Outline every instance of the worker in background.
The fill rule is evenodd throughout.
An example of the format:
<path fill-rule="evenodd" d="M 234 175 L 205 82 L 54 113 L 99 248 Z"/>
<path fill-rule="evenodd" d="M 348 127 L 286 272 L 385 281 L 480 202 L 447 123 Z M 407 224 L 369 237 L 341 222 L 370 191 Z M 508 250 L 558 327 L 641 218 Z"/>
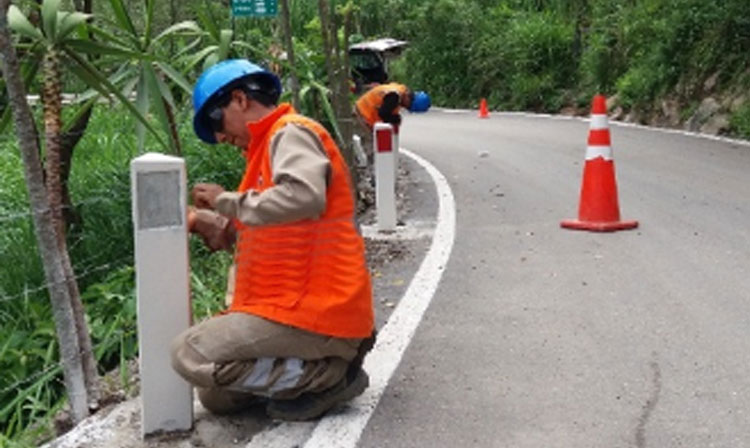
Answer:
<path fill-rule="evenodd" d="M 412 112 L 424 112 L 428 110 L 431 104 L 430 97 L 423 91 L 413 92 L 405 85 L 397 83 L 389 83 L 375 86 L 363 94 L 356 102 L 355 111 L 360 127 L 360 132 L 364 147 L 369 159 L 372 159 L 372 134 L 375 123 L 380 122 L 388 123 L 396 127 L 400 126 L 402 119 L 400 112 L 402 107 Z"/>
<path fill-rule="evenodd" d="M 361 362 L 374 341 L 374 318 L 371 283 L 365 259 L 364 242 L 355 229 L 353 197 L 349 171 L 332 137 L 318 122 L 297 114 L 289 104 L 276 105 L 282 88 L 277 76 L 246 60 L 228 60 L 208 68 L 197 81 L 193 91 L 194 129 L 199 138 L 208 144 L 227 143 L 240 148 L 246 160 L 244 176 L 236 191 L 228 191 L 216 184 L 196 184 L 191 192 L 194 207 L 188 217 L 190 231 L 199 235 L 213 250 L 234 248 L 235 260 L 228 288 L 233 300 L 227 310 L 186 330 L 172 342 L 172 364 L 176 371 L 198 389 L 198 396 L 206 408 L 216 413 L 236 412 L 261 403 L 270 417 L 285 420 L 309 420 L 362 393 L 370 382 Z"/>

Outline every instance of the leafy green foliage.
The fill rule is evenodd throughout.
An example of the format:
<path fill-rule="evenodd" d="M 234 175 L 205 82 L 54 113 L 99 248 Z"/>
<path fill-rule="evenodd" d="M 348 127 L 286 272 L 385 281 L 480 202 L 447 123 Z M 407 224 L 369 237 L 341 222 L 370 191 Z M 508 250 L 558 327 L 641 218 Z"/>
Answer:
<path fill-rule="evenodd" d="M 199 27 L 192 21 L 185 21 L 171 25 L 157 34 L 153 29 L 153 14 L 155 0 L 146 0 L 144 9 L 142 30 L 135 27 L 134 21 L 122 0 L 109 0 L 114 14 L 114 19 L 108 28 L 92 27 L 92 32 L 102 41 L 107 43 L 89 42 L 78 50 L 105 56 L 98 63 L 105 66 L 112 64 L 117 68 L 107 81 L 119 88 L 124 99 L 135 95 L 135 106 L 139 115 L 146 116 L 150 113 L 154 113 L 164 133 L 169 139 L 171 152 L 180 153 L 180 143 L 174 132 L 174 111 L 177 107 L 172 88 L 181 89 L 182 94 L 189 95 L 191 91 L 191 85 L 171 63 L 167 54 L 167 42 L 186 33 L 199 33 Z M 140 149 L 144 147 L 147 123 L 143 121 L 135 125 Z"/>
<path fill-rule="evenodd" d="M 71 229 L 69 239 L 74 266 L 89 319 L 95 355 L 103 372 L 114 369 L 136 355 L 135 307 L 129 167 L 130 160 L 138 154 L 136 135 L 123 131 L 135 121 L 123 108 L 96 107 L 88 132 L 81 141 L 75 155 L 71 187 L 74 203 L 83 219 L 80 225 Z M 33 432 L 46 428 L 44 421 L 62 405 L 62 373 L 58 363 L 54 327 L 28 209 L 20 157 L 14 141 L 5 135 L 0 141 L 0 171 L 4 177 L 0 189 L 0 244 L 3 248 L 4 263 L 0 275 L 0 372 L 0 433 L 12 439 L 31 437 Z M 188 136 L 193 132 L 187 114 L 179 126 L 187 143 L 185 147 L 189 184 L 204 181 L 218 182 L 229 187 L 239 184 L 245 162 L 237 150 L 226 147 L 206 147 Z M 229 253 L 209 254 L 200 241 L 193 239 L 190 245 L 194 315 L 198 320 L 222 308 L 227 269 L 232 261 Z M 28 427 L 35 421 L 42 426 Z"/>
<path fill-rule="evenodd" d="M 721 79 L 730 79 L 747 68 L 749 62 L 743 55 L 750 51 L 750 22 L 742 11 L 741 1 L 730 1 L 718 3 L 695 0 L 652 0 L 625 5 L 606 1 L 593 1 L 591 13 L 591 34 L 582 58 L 581 70 L 585 85 L 610 93 L 619 93 L 625 107 L 649 108 L 658 96 L 673 94 L 688 101 L 702 94 L 703 82 L 715 73 L 721 74 Z"/>
<path fill-rule="evenodd" d="M 707 2 L 702 0 L 646 0 L 638 2 L 625 2 L 610 0 L 539 0 L 531 2 L 520 0 L 411 0 L 361 0 L 360 33 L 367 37 L 390 36 L 409 40 L 412 46 L 390 71 L 394 78 L 415 88 L 427 90 L 435 103 L 450 107 L 476 107 L 479 98 L 487 97 L 494 108 L 555 111 L 564 105 L 587 105 L 594 93 L 619 94 L 622 105 L 628 108 L 651 109 L 657 98 L 666 95 L 676 96 L 688 103 L 703 94 L 704 80 L 719 73 L 719 88 L 745 71 L 750 63 L 746 56 L 750 50 L 750 23 L 744 1 Z"/>
<path fill-rule="evenodd" d="M 731 116 L 730 121 L 731 130 L 737 135 L 750 140 L 750 103 L 747 103 L 742 106 Z"/>

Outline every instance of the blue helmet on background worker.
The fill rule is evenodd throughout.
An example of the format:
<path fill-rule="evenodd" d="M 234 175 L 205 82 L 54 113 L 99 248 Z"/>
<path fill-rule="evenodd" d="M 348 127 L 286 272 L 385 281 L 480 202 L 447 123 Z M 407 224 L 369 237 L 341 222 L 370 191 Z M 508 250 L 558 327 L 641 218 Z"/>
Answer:
<path fill-rule="evenodd" d="M 203 72 L 194 86 L 193 95 L 193 104 L 194 112 L 193 125 L 196 135 L 202 140 L 207 143 L 213 144 L 217 143 L 212 129 L 205 115 L 205 110 L 228 93 L 242 85 L 263 92 L 277 100 L 281 93 L 282 89 L 278 76 L 247 60 L 241 59 L 232 59 L 220 62 L 210 67 Z"/>
<path fill-rule="evenodd" d="M 422 91 L 415 92 L 410 105 L 408 109 L 411 112 L 425 112 L 430 108 L 431 104 L 431 100 L 429 96 L 426 92 Z"/>

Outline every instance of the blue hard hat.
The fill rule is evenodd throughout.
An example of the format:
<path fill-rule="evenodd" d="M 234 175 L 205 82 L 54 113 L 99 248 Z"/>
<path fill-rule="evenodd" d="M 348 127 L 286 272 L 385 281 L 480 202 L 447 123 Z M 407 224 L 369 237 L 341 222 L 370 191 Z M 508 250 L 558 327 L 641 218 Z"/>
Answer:
<path fill-rule="evenodd" d="M 415 92 L 409 108 L 409 112 L 424 112 L 428 110 L 431 105 L 431 101 L 429 96 L 426 92 L 422 91 Z"/>
<path fill-rule="evenodd" d="M 204 109 L 213 101 L 221 97 L 227 92 L 236 87 L 239 81 L 256 76 L 267 93 L 278 98 L 282 90 L 279 78 L 274 74 L 253 63 L 243 59 L 232 59 L 220 62 L 210 67 L 203 72 L 194 86 L 192 99 L 194 111 L 193 125 L 196 135 L 205 142 L 212 144 L 216 143 L 214 133 L 204 115 Z"/>

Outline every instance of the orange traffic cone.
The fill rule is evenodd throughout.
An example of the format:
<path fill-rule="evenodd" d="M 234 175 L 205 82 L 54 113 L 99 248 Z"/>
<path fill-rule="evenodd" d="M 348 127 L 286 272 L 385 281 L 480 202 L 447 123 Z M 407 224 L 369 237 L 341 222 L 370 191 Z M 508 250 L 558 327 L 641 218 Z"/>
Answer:
<path fill-rule="evenodd" d="M 614 231 L 634 228 L 638 226 L 638 221 L 621 221 L 620 216 L 614 164 L 606 107 L 606 98 L 601 95 L 596 95 L 593 100 L 588 141 L 580 199 L 578 220 L 567 220 L 560 222 L 563 228 L 604 232 Z"/>
<path fill-rule="evenodd" d="M 480 99 L 480 103 L 479 118 L 487 118 L 489 117 L 489 113 L 487 107 L 487 103 L 485 98 Z"/>

